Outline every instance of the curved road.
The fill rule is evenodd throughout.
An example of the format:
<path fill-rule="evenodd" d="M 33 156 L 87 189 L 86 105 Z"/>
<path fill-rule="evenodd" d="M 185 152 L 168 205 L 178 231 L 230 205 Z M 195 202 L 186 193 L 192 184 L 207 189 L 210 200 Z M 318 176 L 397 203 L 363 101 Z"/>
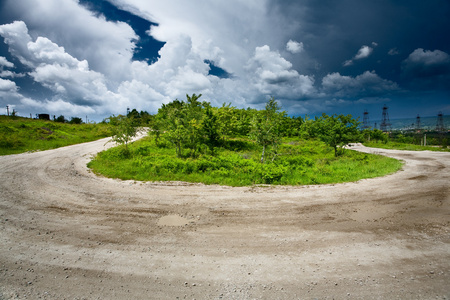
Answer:
<path fill-rule="evenodd" d="M 354 146 L 358 151 L 375 152 L 405 160 L 403 171 L 385 177 L 335 185 L 290 187 L 249 187 L 237 188 L 179 183 L 147 183 L 113 180 L 95 176 L 87 170 L 86 164 L 95 153 L 112 145 L 104 140 L 47 151 L 0 157 L 0 299 L 184 299 L 315 299 L 363 298 L 368 299 L 450 299 L 450 153 L 393 151 Z"/>

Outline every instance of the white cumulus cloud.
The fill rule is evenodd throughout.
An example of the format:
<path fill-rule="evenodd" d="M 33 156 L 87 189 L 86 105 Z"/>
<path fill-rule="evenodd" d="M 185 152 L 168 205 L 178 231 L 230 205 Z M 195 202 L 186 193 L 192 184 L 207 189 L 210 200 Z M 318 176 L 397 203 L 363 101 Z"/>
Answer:
<path fill-rule="evenodd" d="M 442 87 L 445 89 L 449 89 L 450 73 L 450 55 L 443 51 L 439 50 L 425 50 L 421 48 L 418 48 L 411 53 L 402 63 L 402 68 L 403 76 L 406 78 L 412 79 L 412 85 L 417 88 L 418 86 L 432 88 L 437 86 Z"/>
<path fill-rule="evenodd" d="M 370 47 L 366 45 L 364 45 L 361 47 L 353 58 L 349 60 L 346 60 L 343 64 L 343 66 L 348 66 L 353 65 L 353 64 L 355 60 L 360 60 L 369 57 L 372 53 L 373 52 L 373 48 L 374 46 L 375 48 L 378 44 L 374 42 L 372 42 L 372 45 L 373 47 Z"/>
<path fill-rule="evenodd" d="M 302 42 L 298 42 L 291 40 L 289 40 L 286 45 L 286 50 L 294 54 L 300 53 L 304 50 L 304 46 Z"/>
<path fill-rule="evenodd" d="M 359 49 L 357 54 L 355 55 L 354 59 L 357 60 L 362 59 L 368 57 L 372 52 L 373 50 L 374 49 L 368 46 L 364 45 Z"/>
<path fill-rule="evenodd" d="M 254 85 L 260 93 L 277 97 L 292 99 L 295 98 L 301 98 L 313 94 L 315 90 L 313 85 L 315 80 L 312 77 L 299 74 L 296 70 L 292 69 L 292 64 L 281 56 L 277 51 L 272 51 L 268 45 L 265 45 L 260 47 L 256 47 L 254 56 L 248 62 L 247 67 L 249 74 Z"/>
<path fill-rule="evenodd" d="M 8 61 L 5 57 L 1 56 L 0 57 L 0 68 L 6 67 L 9 68 L 13 68 L 14 66 L 14 64 Z"/>

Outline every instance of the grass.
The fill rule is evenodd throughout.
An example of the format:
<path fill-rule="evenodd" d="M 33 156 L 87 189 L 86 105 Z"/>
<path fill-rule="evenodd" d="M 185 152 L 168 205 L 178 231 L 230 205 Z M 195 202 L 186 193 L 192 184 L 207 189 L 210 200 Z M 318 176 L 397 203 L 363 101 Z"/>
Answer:
<path fill-rule="evenodd" d="M 247 186 L 257 184 L 298 185 L 336 183 L 356 181 L 361 179 L 381 176 L 395 172 L 401 168 L 402 163 L 394 159 L 377 155 L 373 155 L 347 150 L 339 157 L 334 157 L 334 150 L 318 140 L 286 140 L 279 148 L 278 155 L 274 162 L 260 163 L 260 150 L 252 143 L 244 139 L 228 141 L 225 147 L 216 150 L 216 156 L 200 155 L 195 158 L 178 158 L 175 154 L 175 149 L 168 144 L 162 143 L 157 146 L 151 138 L 147 137 L 129 145 L 128 151 L 123 147 L 116 147 L 100 153 L 87 165 L 96 173 L 108 177 L 126 180 L 155 181 L 177 181 L 196 182 L 234 186 Z"/>
<path fill-rule="evenodd" d="M 60 123 L 52 121 L 36 120 L 27 118 L 17 117 L 0 116 L 0 155 L 5 155 L 21 153 L 31 151 L 47 150 L 74 144 L 86 142 L 109 136 L 111 136 L 111 132 L 109 126 L 105 124 L 72 124 Z"/>
<path fill-rule="evenodd" d="M 450 148 L 446 147 L 444 148 L 440 146 L 423 146 L 405 143 L 395 142 L 390 141 L 392 142 L 385 143 L 379 142 L 364 142 L 364 145 L 368 147 L 387 149 L 403 150 L 418 151 L 422 151 L 426 150 L 433 151 L 437 151 L 450 152 Z"/>

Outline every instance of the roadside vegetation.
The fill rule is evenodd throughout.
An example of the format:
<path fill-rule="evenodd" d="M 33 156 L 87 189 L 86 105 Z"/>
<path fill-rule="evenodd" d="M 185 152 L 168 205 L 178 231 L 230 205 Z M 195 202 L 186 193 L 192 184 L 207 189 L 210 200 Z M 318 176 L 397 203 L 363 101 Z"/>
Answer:
<path fill-rule="evenodd" d="M 438 146 L 424 146 L 406 143 L 402 143 L 393 141 L 390 141 L 386 143 L 374 142 L 364 142 L 363 144 L 368 147 L 387 149 L 403 150 L 418 151 L 424 151 L 426 150 L 431 151 L 450 152 L 450 148 L 446 147 Z"/>
<path fill-rule="evenodd" d="M 448 132 L 441 132 L 427 131 L 411 132 L 393 131 L 389 133 L 382 132 L 381 130 L 375 129 L 370 130 L 365 130 L 362 132 L 363 144 L 368 147 L 399 150 L 422 151 L 426 150 L 431 151 L 437 151 L 450 152 L 449 143 L 449 138 L 450 136 Z"/>
<path fill-rule="evenodd" d="M 5 155 L 21 153 L 31 151 L 36 151 L 52 149 L 69 145 L 91 141 L 110 136 L 112 133 L 110 124 L 82 124 L 81 118 L 73 118 L 69 122 L 62 117 L 54 121 L 40 120 L 33 119 L 14 116 L 0 116 L 0 155 Z"/>
<path fill-rule="evenodd" d="M 363 137 L 358 127 L 360 123 L 349 115 L 323 115 L 314 119 L 287 116 L 286 112 L 282 111 L 274 98 L 270 99 L 263 110 L 249 109 L 239 109 L 226 104 L 218 108 L 212 106 L 207 102 L 200 102 L 200 95 L 187 96 L 186 101 L 175 100 L 167 104 L 163 104 L 158 113 L 142 122 L 141 114 L 134 110 L 125 117 L 112 117 L 105 121 L 111 124 L 121 124 L 121 129 L 115 133 L 114 138 L 121 145 L 98 154 L 88 165 L 95 172 L 104 176 L 132 180 L 155 181 L 181 181 L 240 186 L 259 184 L 299 185 L 347 182 L 380 176 L 395 172 L 401 168 L 401 162 L 391 158 L 361 153 L 344 149 L 347 143 L 360 141 Z M 127 142 L 134 127 L 145 126 L 150 127 L 149 136 L 131 144 Z"/>

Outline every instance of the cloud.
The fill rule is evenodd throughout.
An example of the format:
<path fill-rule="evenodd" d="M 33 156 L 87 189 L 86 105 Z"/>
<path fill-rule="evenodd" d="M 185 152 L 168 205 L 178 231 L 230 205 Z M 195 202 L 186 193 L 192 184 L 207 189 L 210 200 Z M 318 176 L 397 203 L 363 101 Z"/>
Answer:
<path fill-rule="evenodd" d="M 17 74 L 13 72 L 8 70 L 4 70 L 5 66 L 7 68 L 13 68 L 14 66 L 14 64 L 8 61 L 5 57 L 1 56 L 0 57 L 0 77 L 9 77 L 13 78 L 18 77 L 23 77 L 23 74 Z"/>
<path fill-rule="evenodd" d="M 302 42 L 298 42 L 291 40 L 289 40 L 286 45 L 286 50 L 294 54 L 301 53 L 304 49 L 303 43 Z"/>
<path fill-rule="evenodd" d="M 353 65 L 354 61 L 357 60 L 363 59 L 368 57 L 372 54 L 373 50 L 373 48 L 366 45 L 363 45 L 358 51 L 356 55 L 351 59 L 344 62 L 343 65 L 344 66 L 348 66 Z M 373 42 L 372 41 L 372 46 L 375 47 L 378 45 L 377 43 Z"/>
<path fill-rule="evenodd" d="M 411 88 L 415 89 L 419 88 L 426 89 L 435 89 L 435 88 L 448 90 L 450 87 L 448 83 L 450 82 L 450 55 L 440 50 L 434 50 L 434 51 L 418 48 L 411 53 L 402 63 L 402 74 L 405 79 L 409 80 Z"/>
<path fill-rule="evenodd" d="M 48 39 L 44 37 L 38 37 L 36 42 L 28 42 L 27 47 L 30 55 L 32 55 L 34 59 L 32 60 L 37 61 L 41 64 L 52 64 L 56 63 L 60 65 L 64 65 L 70 67 L 85 69 L 87 67 L 87 63 L 86 59 L 81 62 L 76 59 L 67 53 L 66 53 L 64 48 L 59 46 Z"/>
<path fill-rule="evenodd" d="M 102 110 L 101 106 L 107 106 L 108 102 L 121 97 L 108 89 L 106 84 L 106 80 L 103 74 L 90 70 L 88 62 L 85 60 L 81 61 L 66 53 L 64 48 L 59 46 L 48 39 L 44 37 L 37 37 L 34 43 L 24 22 L 19 21 L 9 24 L 0 26 L 0 34 L 5 35 L 5 40 L 9 46 L 10 52 L 21 60 L 21 62 L 32 70 L 28 73 L 34 81 L 41 84 L 54 92 L 53 99 L 39 100 L 27 99 L 17 92 L 17 87 L 15 93 L 10 93 L 24 104 L 35 107 L 39 104 L 52 112 L 60 110 L 74 109 L 72 111 L 87 112 L 85 111 L 93 112 L 95 108 Z M 25 45 L 23 41 L 27 42 Z"/>
<path fill-rule="evenodd" d="M 13 54 L 23 63 L 22 59 L 29 60 L 23 53 L 27 48 L 27 43 L 32 40 L 24 38 L 28 31 L 26 24 L 33 29 L 33 37 L 40 36 L 45 37 L 61 47 L 74 58 L 81 61 L 85 60 L 89 62 L 90 68 L 105 75 L 108 79 L 109 87 L 117 86 L 119 82 L 130 79 L 128 70 L 133 53 L 137 36 L 133 30 L 128 24 L 121 22 L 107 22 L 104 17 L 98 17 L 73 0 L 23 0 L 19 1 L 7 0 L 3 7 L 10 15 L 18 20 L 23 20 L 2 26 L 16 27 L 14 32 L 8 29 L 15 41 L 17 45 L 8 44 L 15 49 Z"/>
<path fill-rule="evenodd" d="M 420 77 L 430 77 L 442 75 L 449 74 L 450 70 L 450 57 L 447 53 L 440 50 L 436 50 L 432 51 L 419 48 L 411 53 L 408 58 L 403 61 L 402 66 L 403 72 L 409 76 Z"/>
<path fill-rule="evenodd" d="M 14 82 L 10 80 L 0 78 L 0 93 L 16 93 L 18 89 L 15 83 L 16 82 Z"/>
<path fill-rule="evenodd" d="M 14 64 L 8 61 L 5 57 L 1 56 L 0 57 L 0 68 L 6 67 L 9 68 L 13 68 L 14 66 Z"/>
<path fill-rule="evenodd" d="M 292 64 L 281 56 L 278 52 L 272 51 L 268 45 L 265 45 L 260 47 L 256 47 L 254 55 L 249 61 L 247 65 L 247 69 L 249 72 L 250 79 L 259 92 L 264 95 L 271 95 L 271 96 L 291 99 L 296 98 L 300 98 L 311 95 L 315 92 L 314 86 L 314 80 L 312 77 L 299 74 L 297 71 L 292 69 Z"/>
<path fill-rule="evenodd" d="M 367 57 L 372 53 L 373 49 L 373 48 L 364 45 L 364 46 L 361 47 L 358 52 L 355 56 L 354 59 L 357 60 L 362 59 Z"/>
<path fill-rule="evenodd" d="M 415 50 L 402 64 L 400 56 L 389 57 L 389 65 L 380 59 L 375 71 L 362 73 L 356 68 L 347 68 L 344 76 L 342 65 L 349 66 L 372 56 L 377 43 L 368 43 L 366 39 L 375 37 L 383 45 L 402 45 L 402 51 L 412 52 L 411 45 L 403 40 L 390 41 L 385 28 L 394 28 L 392 18 L 381 24 L 371 17 L 376 12 L 386 11 L 386 7 L 377 3 L 332 4 L 326 7 L 317 3 L 272 0 L 250 1 L 231 0 L 222 2 L 197 0 L 183 1 L 108 0 L 112 5 L 158 24 L 147 28 L 138 27 L 137 22 L 108 21 L 101 13 L 90 11 L 77 0 L 4 0 L 0 16 L 10 24 L 0 25 L 0 32 L 11 55 L 0 56 L 0 77 L 11 80 L 4 83 L 3 104 L 8 92 L 20 108 L 48 109 L 55 113 L 65 113 L 57 110 L 69 109 L 104 116 L 125 112 L 127 106 L 155 113 L 161 104 L 176 99 L 184 99 L 186 94 L 203 93 L 202 99 L 219 106 L 224 102 L 230 102 L 239 107 L 259 107 L 272 95 L 284 105 L 302 111 L 355 104 L 358 99 L 381 99 L 401 89 L 390 79 L 394 78 L 405 86 L 420 79 L 422 83 L 434 80 L 443 86 L 447 75 L 444 51 Z M 138 39 L 146 40 L 153 38 L 164 43 L 156 57 L 154 48 L 147 58 L 145 48 L 137 49 Z M 445 41 L 427 38 L 434 46 L 424 43 L 424 37 L 415 44 L 447 50 Z M 214 70 L 211 65 L 223 69 L 229 76 L 213 76 Z M 392 15 L 404 10 L 404 6 L 391 3 Z M 347 54 L 349 40 L 359 45 Z M 400 28 L 398 36 L 408 36 L 408 32 Z M 398 54 L 398 49 L 389 50 L 389 55 Z M 415 2 L 410 6 L 423 7 Z M 382 78 L 377 73 L 392 77 Z M 20 81 L 15 79 L 26 74 Z M 358 11 L 358 20 L 353 19 Z"/>
<path fill-rule="evenodd" d="M 145 82 L 160 95 L 165 95 L 164 99 L 184 98 L 187 93 L 207 93 L 212 87 L 213 76 L 208 76 L 209 66 L 194 48 L 190 37 L 182 34 L 179 38 L 168 41 L 159 51 L 160 57 L 156 62 L 150 65 L 144 62 L 133 62 L 132 65 L 133 78 L 138 81 Z"/>
<path fill-rule="evenodd" d="M 87 114 L 91 114 L 95 112 L 94 108 L 90 107 L 77 105 L 67 101 L 61 99 L 57 99 L 53 101 L 48 100 L 40 101 L 28 98 L 23 98 L 20 102 L 21 104 L 43 110 L 44 111 L 56 114 L 58 114 L 70 112 L 71 116 L 74 116 Z"/>
<path fill-rule="evenodd" d="M 13 23 L 9 24 L 0 25 L 0 35 L 4 36 L 5 43 L 9 45 L 9 52 L 13 55 L 18 58 L 21 63 L 27 66 L 31 67 L 33 66 L 29 60 L 28 55 L 28 49 L 27 44 L 32 40 L 28 33 L 28 29 L 26 25 L 23 21 L 14 21 Z"/>
<path fill-rule="evenodd" d="M 23 22 L 19 21 L 9 24 L 0 26 L 0 34 L 4 35 L 7 43 L 10 47 L 11 52 L 33 71 L 28 73 L 35 81 L 50 89 L 55 93 L 56 97 L 63 97 L 76 104 L 87 105 L 98 105 L 104 100 L 105 92 L 107 91 L 104 76 L 97 72 L 90 70 L 87 60 L 81 61 L 66 53 L 64 48 L 59 46 L 48 39 L 44 37 L 37 37 L 34 43 L 28 33 L 27 25 Z M 27 41 L 26 45 L 21 41 Z"/>
<path fill-rule="evenodd" d="M 395 56 L 393 55 L 398 55 L 399 53 L 398 49 L 396 48 L 392 48 L 388 51 L 388 55 Z"/>
<path fill-rule="evenodd" d="M 369 97 L 379 96 L 400 90 L 398 86 L 395 82 L 381 78 L 373 71 L 371 72 L 367 71 L 355 77 L 348 76 L 344 76 L 337 72 L 326 75 L 322 80 L 322 87 L 324 92 L 338 97 L 363 97 L 361 96 Z"/>
<path fill-rule="evenodd" d="M 7 79 L 4 79 L 0 78 L 0 103 L 2 107 L 6 107 L 8 105 L 11 109 L 17 107 L 17 102 L 21 100 L 23 97 L 19 94 L 19 89 L 15 82 Z"/>

